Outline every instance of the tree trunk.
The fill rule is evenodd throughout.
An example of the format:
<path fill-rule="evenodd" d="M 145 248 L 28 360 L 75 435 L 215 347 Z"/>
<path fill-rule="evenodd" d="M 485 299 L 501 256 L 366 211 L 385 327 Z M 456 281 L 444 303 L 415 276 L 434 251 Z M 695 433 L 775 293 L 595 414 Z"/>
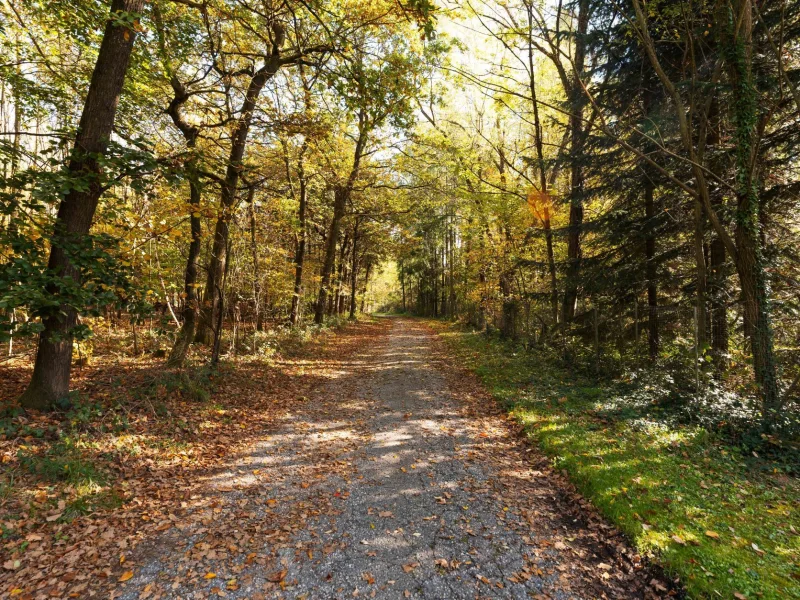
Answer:
<path fill-rule="evenodd" d="M 340 248 L 339 258 L 337 266 L 337 276 L 336 293 L 333 299 L 333 306 L 330 314 L 340 315 L 343 311 L 343 285 L 346 261 L 345 259 L 348 253 L 350 243 L 349 234 L 346 234 Z"/>
<path fill-rule="evenodd" d="M 171 367 L 180 367 L 184 365 L 188 349 L 195 335 L 199 305 L 197 290 L 197 276 L 199 257 L 201 249 L 201 221 L 198 213 L 192 212 L 190 216 L 191 240 L 186 264 L 184 292 L 186 296 L 182 313 L 183 322 L 168 359 L 167 365 Z M 190 194 L 192 207 L 198 207 L 201 195 L 199 184 L 194 173 L 190 178 Z"/>
<path fill-rule="evenodd" d="M 644 191 L 646 226 L 647 232 L 645 236 L 646 273 L 648 305 L 648 348 L 650 361 L 655 361 L 658 355 L 660 345 L 657 306 L 657 265 L 655 259 L 656 250 L 655 227 L 655 218 L 656 214 L 654 200 L 654 186 L 650 178 L 646 174 L 644 182 Z"/>
<path fill-rule="evenodd" d="M 250 80 L 239 118 L 233 132 L 230 152 L 225 177 L 221 183 L 220 210 L 216 224 L 208 268 L 204 299 L 197 330 L 196 341 L 209 345 L 213 342 L 213 328 L 220 305 L 219 292 L 227 261 L 226 250 L 228 246 L 229 223 L 235 209 L 236 197 L 239 180 L 243 169 L 243 159 L 247 143 L 247 138 L 258 98 L 265 84 L 275 75 L 282 65 L 279 54 L 279 45 L 275 45 L 272 54 Z"/>
<path fill-rule="evenodd" d="M 350 297 L 349 318 L 355 321 L 357 309 L 357 284 L 358 262 L 358 235 L 359 221 L 357 218 L 354 227 L 351 267 L 351 288 Z"/>
<path fill-rule="evenodd" d="M 303 291 L 303 284 L 302 279 L 306 248 L 306 219 L 307 197 L 307 186 L 304 174 L 299 174 L 299 201 L 298 214 L 299 228 L 295 258 L 295 274 L 294 289 L 290 317 L 290 322 L 292 326 L 296 326 L 301 318 Z"/>
<path fill-rule="evenodd" d="M 727 276 L 725 272 L 726 254 L 724 243 L 716 236 L 711 242 L 710 249 L 711 318 L 711 333 L 712 355 L 715 365 L 715 369 L 718 374 L 725 370 L 727 362 L 726 358 L 729 348 L 729 340 L 727 319 L 726 294 L 726 284 Z"/>
<path fill-rule="evenodd" d="M 201 251 L 201 219 L 200 214 L 201 190 L 197 165 L 197 157 L 194 155 L 199 129 L 187 122 L 182 110 L 191 95 L 173 70 L 166 48 L 167 46 L 160 11 L 156 5 L 153 10 L 159 44 L 163 62 L 173 90 L 173 98 L 166 111 L 186 141 L 190 156 L 185 168 L 190 187 L 190 198 L 189 213 L 191 238 L 184 276 L 184 288 L 185 298 L 182 314 L 183 321 L 167 361 L 167 367 L 183 367 L 189 347 L 195 335 L 199 305 L 197 289 L 197 276 L 199 256 Z"/>
<path fill-rule="evenodd" d="M 334 190 L 334 209 L 333 216 L 328 234 L 321 277 L 321 285 L 317 302 L 314 322 L 320 326 L 324 320 L 331 284 L 331 280 L 335 264 L 337 243 L 341 225 L 341 221 L 344 216 L 349 194 L 349 189 L 338 185 Z"/>
<path fill-rule="evenodd" d="M 372 265 L 368 260 L 365 270 L 365 275 L 363 285 L 363 290 L 360 311 L 362 314 L 365 313 L 366 303 L 367 289 L 371 273 Z"/>
<path fill-rule="evenodd" d="M 705 351 L 706 345 L 707 319 L 706 302 L 706 261 L 704 249 L 705 222 L 703 209 L 700 198 L 694 198 L 694 220 L 693 243 L 695 266 L 695 305 L 697 317 L 696 327 L 697 331 L 696 341 L 701 355 Z"/>
<path fill-rule="evenodd" d="M 67 249 L 72 242 L 84 237 L 89 233 L 98 202 L 102 193 L 102 168 L 97 158 L 104 154 L 112 132 L 118 101 L 122 90 L 136 35 L 135 30 L 112 18 L 107 22 L 80 121 L 68 169 L 69 176 L 89 185 L 72 186 L 60 203 L 52 236 L 48 270 L 63 278 L 67 286 L 80 285 L 81 273 L 72 262 Z M 77 308 L 63 303 L 56 313 L 44 317 L 33 374 L 29 385 L 19 401 L 23 407 L 41 409 L 51 407 L 57 401 L 68 397 L 73 341 L 72 331 L 77 321 Z M 112 0 L 111 15 L 120 12 L 138 14 L 143 10 L 144 0 Z M 47 292 L 58 299 L 58 288 L 54 286 Z"/>
<path fill-rule="evenodd" d="M 261 311 L 261 298 L 262 294 L 259 267 L 258 249 L 256 235 L 256 218 L 254 198 L 255 190 L 255 185 L 250 185 L 248 189 L 248 200 L 250 216 L 250 230 L 251 254 L 253 269 L 253 285 L 254 307 L 256 322 L 256 331 L 263 331 L 263 311 Z"/>
<path fill-rule="evenodd" d="M 737 18 L 741 14 L 741 23 L 736 27 L 733 14 L 728 15 L 728 32 L 725 51 L 731 87 L 736 101 L 732 103 L 735 131 L 737 202 L 735 218 L 736 266 L 741 285 L 746 323 L 749 323 L 755 380 L 762 400 L 762 427 L 771 432 L 777 424 L 781 405 L 779 393 L 767 276 L 764 266 L 760 217 L 760 202 L 757 183 L 753 170 L 755 163 L 753 159 L 758 147 L 758 131 L 759 100 L 752 75 L 752 0 L 740 0 L 734 3 Z"/>
<path fill-rule="evenodd" d="M 583 117 L 586 100 L 581 81 L 583 75 L 586 51 L 586 37 L 588 26 L 590 6 L 588 0 L 580 0 L 578 7 L 577 26 L 575 33 L 573 80 L 570 91 L 570 165 L 571 169 L 569 222 L 567 237 L 567 260 L 565 289 L 562 307 L 562 321 L 568 323 L 574 318 L 577 300 L 582 253 L 581 240 L 584 212 L 583 199 L 584 191 L 583 148 L 585 135 Z"/>

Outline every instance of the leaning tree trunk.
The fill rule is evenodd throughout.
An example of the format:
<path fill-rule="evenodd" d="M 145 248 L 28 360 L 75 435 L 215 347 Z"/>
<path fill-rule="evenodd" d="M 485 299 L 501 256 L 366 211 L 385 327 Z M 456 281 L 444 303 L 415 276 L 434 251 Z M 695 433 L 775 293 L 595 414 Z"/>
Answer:
<path fill-rule="evenodd" d="M 249 131 L 258 98 L 265 84 L 274 77 L 283 64 L 280 57 L 280 47 L 283 41 L 283 29 L 277 25 L 273 27 L 277 39 L 272 50 L 272 54 L 250 80 L 239 118 L 233 132 L 230 152 L 225 177 L 221 185 L 220 210 L 215 229 L 211 253 L 209 260 L 204 300 L 197 329 L 196 341 L 209 345 L 213 343 L 215 325 L 221 302 L 219 293 L 226 266 L 229 231 L 229 224 L 234 212 L 238 185 L 243 168 L 243 161 Z"/>
<path fill-rule="evenodd" d="M 136 36 L 136 30 L 113 18 L 108 20 L 91 80 L 68 168 L 69 177 L 86 185 L 73 185 L 60 203 L 52 236 L 48 270 L 64 279 L 67 287 L 81 284 L 81 272 L 73 263 L 68 250 L 69 246 L 89 233 L 97 206 L 103 190 L 102 169 L 98 158 L 105 153 L 112 130 L 118 104 Z M 67 304 L 62 304 L 55 313 L 44 317 L 33 374 L 29 385 L 19 401 L 23 407 L 43 409 L 68 396 L 73 342 L 72 332 L 77 322 L 77 308 Z M 112 0 L 110 14 L 124 13 L 136 15 L 142 11 L 144 0 Z M 59 299 L 59 286 L 52 286 L 46 291 L 54 298 Z"/>

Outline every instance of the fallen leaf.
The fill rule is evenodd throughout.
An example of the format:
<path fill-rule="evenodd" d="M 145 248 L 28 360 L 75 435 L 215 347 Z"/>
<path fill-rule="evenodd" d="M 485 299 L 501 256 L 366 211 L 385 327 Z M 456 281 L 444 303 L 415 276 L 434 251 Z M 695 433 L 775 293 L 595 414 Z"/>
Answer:
<path fill-rule="evenodd" d="M 411 572 L 419 566 L 419 563 L 410 563 L 403 565 L 402 568 L 406 573 L 410 573 Z"/>
<path fill-rule="evenodd" d="M 707 530 L 706 532 L 705 530 L 705 535 L 710 538 L 717 540 L 721 537 L 720 536 L 719 534 L 713 531 L 709 530 Z"/>
<path fill-rule="evenodd" d="M 120 582 L 124 582 L 129 580 L 134 576 L 134 572 L 132 571 L 126 571 L 120 576 L 119 581 Z"/>
<path fill-rule="evenodd" d="M 274 583 L 278 583 L 283 581 L 287 574 L 289 570 L 284 569 L 273 573 L 267 577 L 267 580 Z"/>
<path fill-rule="evenodd" d="M 216 574 L 212 572 L 208 572 L 203 578 L 208 580 L 216 578 L 217 576 Z"/>

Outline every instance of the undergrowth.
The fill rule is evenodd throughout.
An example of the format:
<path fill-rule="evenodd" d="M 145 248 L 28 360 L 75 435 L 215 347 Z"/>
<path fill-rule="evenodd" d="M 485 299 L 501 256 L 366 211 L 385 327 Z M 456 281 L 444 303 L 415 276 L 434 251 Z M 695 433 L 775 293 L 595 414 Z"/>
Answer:
<path fill-rule="evenodd" d="M 684 584 L 690 598 L 800 598 L 800 485 L 784 462 L 766 461 L 746 443 L 734 444 L 718 433 L 676 417 L 658 403 L 626 402 L 625 390 L 573 373 L 534 352 L 519 351 L 496 339 L 438 323 L 434 325 L 460 362 L 472 369 L 553 461 L 606 516 L 625 532 L 640 551 L 657 559 Z M 629 383 L 628 395 L 642 393 L 642 387 Z"/>

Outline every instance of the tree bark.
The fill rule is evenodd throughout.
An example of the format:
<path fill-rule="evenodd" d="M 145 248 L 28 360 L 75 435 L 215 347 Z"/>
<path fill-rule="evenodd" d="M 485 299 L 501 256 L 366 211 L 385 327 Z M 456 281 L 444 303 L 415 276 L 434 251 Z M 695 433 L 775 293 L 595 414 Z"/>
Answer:
<path fill-rule="evenodd" d="M 355 222 L 353 236 L 352 258 L 351 263 L 351 287 L 350 298 L 349 317 L 351 320 L 355 320 L 357 311 L 357 284 L 358 262 L 358 246 L 359 236 L 358 232 L 359 226 L 359 219 L 357 218 Z"/>
<path fill-rule="evenodd" d="M 346 207 L 360 171 L 360 163 L 366 148 L 369 125 L 367 118 L 366 110 L 362 108 L 358 115 L 359 133 L 354 150 L 353 161 L 348 178 L 345 182 L 334 187 L 334 212 L 325 249 L 325 258 L 321 275 L 321 285 L 316 306 L 314 323 L 320 325 L 324 322 L 326 305 L 330 292 L 331 278 L 335 264 L 336 250 L 342 218 L 345 214 Z"/>
<path fill-rule="evenodd" d="M 740 0 L 734 3 L 736 14 L 729 14 L 728 33 L 725 45 L 725 55 L 732 92 L 736 99 L 732 104 L 735 130 L 737 206 L 735 217 L 736 226 L 735 233 L 736 251 L 735 262 L 741 285 L 746 323 L 750 323 L 750 330 L 755 380 L 759 390 L 762 403 L 762 427 L 771 432 L 777 424 L 781 406 L 778 383 L 767 275 L 764 266 L 758 187 L 754 171 L 754 157 L 758 147 L 758 130 L 759 100 L 752 73 L 752 0 Z"/>
<path fill-rule="evenodd" d="M 199 305 L 197 282 L 198 263 L 201 250 L 201 219 L 200 215 L 201 189 L 197 167 L 196 144 L 199 133 L 199 128 L 190 124 L 183 113 L 183 109 L 191 95 L 173 70 L 166 48 L 166 42 L 159 9 L 155 5 L 154 14 L 162 60 L 173 90 L 173 98 L 166 111 L 176 127 L 184 137 L 190 154 L 185 169 L 190 188 L 190 200 L 189 213 L 191 238 L 184 275 L 184 290 L 185 298 L 182 314 L 182 324 L 176 338 L 167 361 L 168 367 L 183 367 L 189 348 L 195 334 Z"/>
<path fill-rule="evenodd" d="M 111 17 L 106 26 L 81 117 L 68 169 L 69 177 L 89 184 L 71 187 L 60 203 L 52 236 L 48 270 L 62 278 L 67 286 L 80 285 L 81 273 L 72 262 L 67 246 L 88 234 L 102 191 L 102 167 L 97 158 L 106 152 L 136 35 L 136 31 Z M 21 405 L 26 408 L 46 409 L 68 396 L 73 342 L 73 330 L 77 322 L 77 308 L 63 303 L 58 312 L 43 318 L 44 328 L 40 334 L 34 370 L 28 387 L 20 399 Z M 112 17 L 119 13 L 137 14 L 142 12 L 144 0 L 113 0 L 110 9 Z M 58 286 L 53 286 L 47 291 L 56 299 L 59 295 Z"/>
<path fill-rule="evenodd" d="M 282 65 L 280 60 L 278 48 L 274 48 L 272 55 L 250 80 L 239 119 L 232 135 L 232 143 L 225 177 L 221 184 L 220 209 L 215 228 L 213 242 L 208 265 L 204 299 L 196 334 L 196 341 L 209 345 L 213 342 L 213 328 L 220 305 L 219 293 L 227 259 L 226 250 L 228 246 L 229 224 L 235 208 L 238 185 L 243 168 L 243 159 L 247 143 L 247 138 L 258 98 L 265 84 L 275 75 Z"/>
<path fill-rule="evenodd" d="M 255 191 L 255 185 L 248 186 L 248 197 L 250 224 L 251 255 L 253 270 L 253 298 L 256 321 L 256 331 L 263 331 L 263 312 L 261 309 L 261 299 L 262 293 L 260 277 L 258 250 L 256 234 L 257 225 L 254 199 Z"/>
<path fill-rule="evenodd" d="M 328 300 L 336 256 L 336 248 L 342 220 L 344 216 L 349 195 L 347 187 L 335 187 L 334 192 L 334 211 L 326 242 L 325 255 L 321 276 L 321 285 L 317 301 L 314 322 L 319 325 L 323 324 Z"/>
<path fill-rule="evenodd" d="M 588 0 L 580 0 L 578 5 L 577 26 L 575 33 L 573 81 L 570 92 L 570 134 L 571 138 L 570 157 L 571 176 L 570 189 L 570 209 L 567 239 L 567 263 L 565 289 L 562 307 L 562 321 L 568 323 L 574 318 L 577 300 L 582 253 L 581 245 L 584 211 L 583 201 L 584 191 L 583 148 L 585 135 L 583 114 L 586 101 L 581 80 L 584 70 L 586 51 L 586 36 L 588 28 L 590 5 Z"/>
<path fill-rule="evenodd" d="M 306 249 L 306 238 L 307 186 L 305 175 L 302 171 L 302 163 L 298 166 L 299 194 L 299 198 L 298 215 L 299 227 L 295 257 L 295 271 L 294 290 L 290 315 L 290 322 L 292 326 L 296 326 L 301 318 L 303 291 L 303 272 Z"/>

